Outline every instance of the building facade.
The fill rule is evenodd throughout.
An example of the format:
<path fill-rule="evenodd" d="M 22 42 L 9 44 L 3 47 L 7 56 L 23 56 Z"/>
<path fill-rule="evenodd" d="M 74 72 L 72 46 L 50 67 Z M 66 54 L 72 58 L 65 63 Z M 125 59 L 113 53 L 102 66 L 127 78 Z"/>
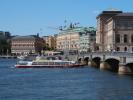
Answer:
<path fill-rule="evenodd" d="M 53 46 L 55 51 L 56 50 L 57 50 L 56 46 L 57 48 L 57 34 L 54 34 L 54 46 Z"/>
<path fill-rule="evenodd" d="M 57 50 L 59 50 L 66 51 L 64 50 L 71 52 L 76 52 L 74 53 L 83 51 L 87 52 L 90 47 L 91 49 L 90 45 L 90 42 L 94 40 L 91 39 L 89 39 L 96 36 L 92 33 L 96 33 L 91 31 L 93 30 L 91 29 L 95 29 L 93 28 L 80 27 L 77 27 L 73 28 L 64 30 L 57 35 Z M 93 36 L 90 36 L 91 35 Z"/>
<path fill-rule="evenodd" d="M 44 36 L 42 37 L 44 41 L 44 45 L 46 45 L 50 48 L 54 50 L 56 49 L 56 36 Z"/>
<path fill-rule="evenodd" d="M 56 46 L 57 50 L 59 50 L 66 51 L 64 50 L 71 51 L 76 51 L 80 48 L 79 43 L 80 34 L 80 30 L 77 29 L 79 28 L 74 28 L 76 29 L 67 29 L 63 31 L 60 32 L 57 36 L 57 43 L 56 41 L 57 45 L 57 48 Z"/>
<path fill-rule="evenodd" d="M 121 11 L 115 10 L 111 10 L 107 11 L 104 11 L 100 14 L 97 16 L 97 28 L 96 39 L 96 43 L 98 47 L 99 51 L 116 51 L 129 52 L 133 52 L 133 13 L 125 13 Z"/>
<path fill-rule="evenodd" d="M 32 53 L 40 53 L 42 49 L 42 46 L 43 40 L 39 37 L 35 35 L 32 35 L 28 36 L 17 36 L 12 38 L 11 41 L 11 52 L 12 54 L 21 55 Z"/>
<path fill-rule="evenodd" d="M 86 28 L 85 27 L 84 32 L 83 31 L 80 37 L 79 44 L 80 42 L 80 50 L 79 48 L 80 53 L 85 53 L 95 51 L 95 47 L 94 49 L 95 45 L 94 45 L 96 41 L 96 29 L 93 27 L 88 27 L 90 28 Z"/>

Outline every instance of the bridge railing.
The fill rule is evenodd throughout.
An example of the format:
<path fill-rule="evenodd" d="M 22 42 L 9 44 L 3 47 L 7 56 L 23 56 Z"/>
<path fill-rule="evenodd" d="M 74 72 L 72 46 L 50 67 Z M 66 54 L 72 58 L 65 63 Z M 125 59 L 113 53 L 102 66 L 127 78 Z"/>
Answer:
<path fill-rule="evenodd" d="M 114 56 L 119 56 L 122 57 L 120 56 L 129 57 L 133 57 L 133 53 L 125 52 L 91 52 L 89 53 L 80 53 L 80 56 L 95 55 L 101 55 Z"/>

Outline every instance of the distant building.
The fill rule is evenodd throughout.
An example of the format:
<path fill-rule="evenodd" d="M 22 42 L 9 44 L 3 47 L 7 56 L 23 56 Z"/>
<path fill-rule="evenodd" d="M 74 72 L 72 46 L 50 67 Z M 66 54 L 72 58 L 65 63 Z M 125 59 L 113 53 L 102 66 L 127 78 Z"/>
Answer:
<path fill-rule="evenodd" d="M 55 50 L 56 48 L 56 38 L 53 36 L 44 36 L 42 37 L 44 41 L 44 45 L 46 45 L 50 48 Z"/>
<path fill-rule="evenodd" d="M 66 51 L 72 51 L 77 52 L 79 48 L 79 44 L 80 32 L 79 33 L 78 28 L 74 28 L 76 29 L 68 29 L 60 32 L 57 36 L 57 50 Z"/>
<path fill-rule="evenodd" d="M 88 27 L 90 28 L 85 28 L 81 35 L 80 34 L 80 38 L 79 43 L 80 47 L 79 51 L 82 53 L 85 53 L 95 51 L 95 45 L 94 45 L 96 41 L 96 29 L 93 27 Z"/>
<path fill-rule="evenodd" d="M 89 29 L 84 27 L 75 27 L 73 28 L 69 28 L 60 32 L 57 36 L 57 50 L 67 51 L 72 52 L 79 52 L 85 50 L 86 52 L 88 48 L 90 48 L 88 44 L 87 43 L 91 41 L 87 39 L 89 39 L 92 37 L 89 37 L 90 29 L 89 27 Z M 94 33 L 93 35 L 95 36 Z"/>
<path fill-rule="evenodd" d="M 120 51 L 133 52 L 133 13 L 125 13 L 121 11 L 112 9 L 111 9 L 107 11 L 104 11 L 100 14 L 97 16 L 97 29 L 96 38 L 96 42 L 98 46 L 99 51 Z"/>
<path fill-rule="evenodd" d="M 3 37 L 7 39 L 11 37 L 11 33 L 7 31 L 0 31 L 0 37 Z"/>
<path fill-rule="evenodd" d="M 12 38 L 11 43 L 11 53 L 13 54 L 17 54 L 19 55 L 23 54 L 36 53 L 40 53 L 42 49 L 42 46 L 43 40 L 39 37 L 35 35 L 31 35 L 27 36 L 17 36 Z"/>

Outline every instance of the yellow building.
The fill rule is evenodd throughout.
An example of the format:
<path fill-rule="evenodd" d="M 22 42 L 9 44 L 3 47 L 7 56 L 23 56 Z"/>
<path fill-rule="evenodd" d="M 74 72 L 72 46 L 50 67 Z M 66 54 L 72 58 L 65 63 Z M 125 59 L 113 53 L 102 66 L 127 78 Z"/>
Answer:
<path fill-rule="evenodd" d="M 53 49 L 56 49 L 56 38 L 53 36 L 45 36 L 41 37 L 43 38 L 45 44 L 43 45 L 47 45 L 49 48 Z"/>
<path fill-rule="evenodd" d="M 80 47 L 79 43 L 80 44 L 79 40 L 80 42 L 80 35 L 81 35 L 83 30 L 82 29 L 84 28 L 80 27 L 75 27 L 77 28 L 68 29 L 61 32 L 57 35 L 57 43 L 56 41 L 57 45 L 57 48 L 56 46 L 57 50 L 61 50 L 64 51 L 64 50 L 77 52 L 78 50 L 79 52 Z"/>

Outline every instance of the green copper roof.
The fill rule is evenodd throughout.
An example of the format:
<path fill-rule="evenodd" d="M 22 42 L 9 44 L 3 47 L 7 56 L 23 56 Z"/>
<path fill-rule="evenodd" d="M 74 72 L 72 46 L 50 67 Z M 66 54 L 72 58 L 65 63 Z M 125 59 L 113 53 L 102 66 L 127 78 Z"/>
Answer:
<path fill-rule="evenodd" d="M 96 28 L 92 27 L 77 27 L 70 29 L 71 28 L 61 31 L 60 34 L 71 33 L 71 32 L 76 33 L 83 32 L 81 33 L 86 32 L 96 31 Z"/>

